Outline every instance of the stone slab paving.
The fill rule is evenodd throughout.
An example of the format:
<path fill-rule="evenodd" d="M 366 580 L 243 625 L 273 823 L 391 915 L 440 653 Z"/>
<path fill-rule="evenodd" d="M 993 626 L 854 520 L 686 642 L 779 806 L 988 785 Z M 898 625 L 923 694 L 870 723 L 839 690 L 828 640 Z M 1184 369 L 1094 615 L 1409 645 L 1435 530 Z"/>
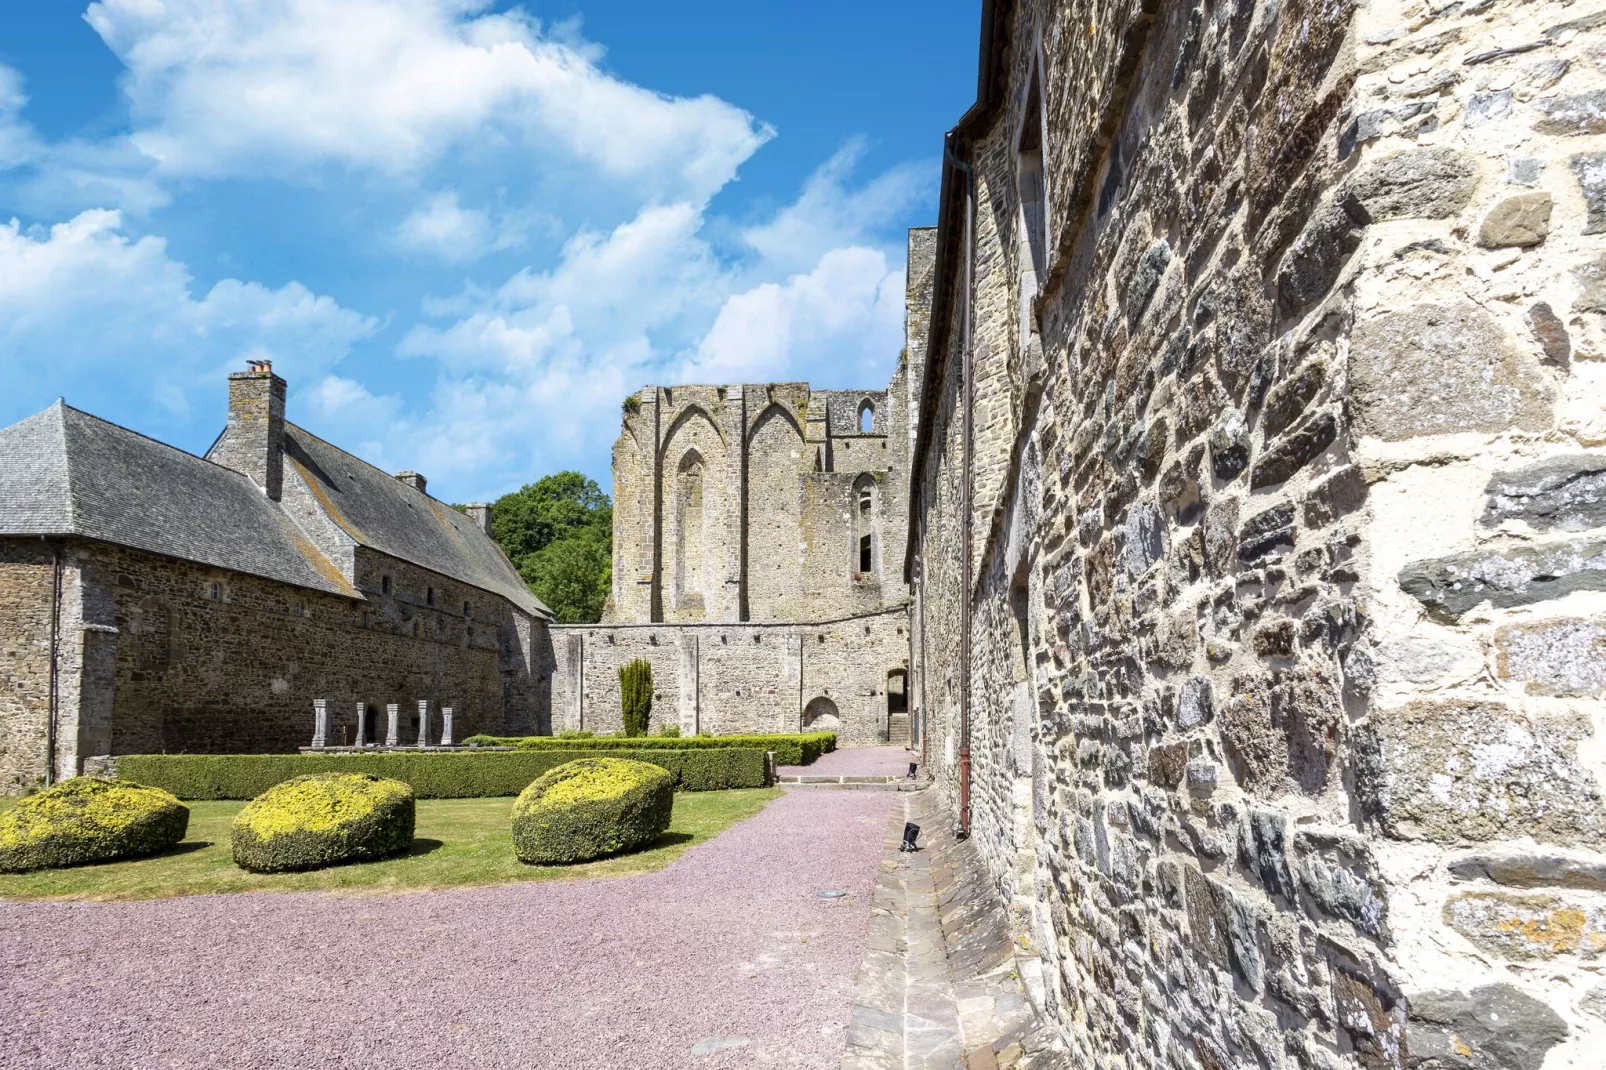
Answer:
<path fill-rule="evenodd" d="M 1056 1070 L 1070 1065 L 1054 1028 L 1041 1023 L 1019 982 L 1004 903 L 991 888 L 969 844 L 954 840 L 951 819 L 930 791 L 907 797 L 889 823 L 873 904 L 869 941 L 858 973 L 842 1070 Z M 905 819 L 921 824 L 923 850 L 906 854 L 898 850 Z"/>
<path fill-rule="evenodd" d="M 900 795 L 794 790 L 659 873 L 627 878 L 543 882 L 397 895 L 253 893 L 122 903 L 0 903 L 0 1068 L 298 1068 L 534 1070 L 740 1070 L 768 1067 L 816 1070 L 840 1062 L 850 1021 L 854 971 L 870 942 L 887 947 L 887 923 L 871 917 L 889 815 L 901 822 Z M 844 900 L 820 899 L 824 889 L 847 890 Z"/>

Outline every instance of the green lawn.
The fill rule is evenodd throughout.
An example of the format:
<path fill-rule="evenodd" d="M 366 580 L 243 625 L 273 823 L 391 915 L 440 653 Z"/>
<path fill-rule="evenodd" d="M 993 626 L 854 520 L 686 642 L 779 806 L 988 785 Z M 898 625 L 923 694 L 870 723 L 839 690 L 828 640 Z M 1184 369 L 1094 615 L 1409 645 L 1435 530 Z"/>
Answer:
<path fill-rule="evenodd" d="M 0 874 L 0 899 L 134 899 L 255 890 L 327 890 L 379 892 L 551 879 L 620 876 L 662 869 L 692 846 L 707 841 L 735 823 L 756 814 L 781 793 L 774 788 L 676 794 L 671 830 L 652 848 L 602 861 L 572 866 L 526 866 L 514 857 L 509 829 L 512 798 L 418 801 L 414 846 L 407 856 L 292 874 L 252 874 L 233 866 L 230 849 L 230 822 L 245 802 L 193 802 L 186 841 L 167 853 L 145 859 L 16 875 Z M 17 800 L 0 798 L 0 811 Z"/>

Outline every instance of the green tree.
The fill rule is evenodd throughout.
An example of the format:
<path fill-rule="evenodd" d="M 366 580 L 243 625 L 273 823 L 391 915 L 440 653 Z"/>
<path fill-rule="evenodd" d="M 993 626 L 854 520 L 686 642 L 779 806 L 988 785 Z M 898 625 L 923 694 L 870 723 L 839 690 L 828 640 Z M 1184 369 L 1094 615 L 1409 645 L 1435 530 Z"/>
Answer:
<path fill-rule="evenodd" d="M 594 481 L 577 472 L 567 471 L 547 476 L 499 499 L 493 506 L 493 537 L 513 561 L 518 562 L 561 538 L 582 529 L 599 528 L 611 535 L 612 511 L 609 498 Z"/>
<path fill-rule="evenodd" d="M 499 499 L 493 504 L 492 535 L 537 596 L 552 610 L 558 623 L 593 623 L 599 620 L 611 587 L 612 509 L 609 498 L 594 481 L 577 472 L 567 471 L 549 475 Z"/>
<path fill-rule="evenodd" d="M 628 737 L 638 737 L 647 735 L 653 696 L 652 670 L 649 662 L 642 659 L 636 659 L 619 668 L 618 673 L 620 681 L 623 734 Z"/>
<path fill-rule="evenodd" d="M 521 576 L 537 596 L 553 611 L 556 621 L 563 624 L 592 623 L 600 620 L 611 586 L 611 531 L 592 527 L 582 529 L 549 543 L 540 550 L 526 555 L 518 564 Z"/>

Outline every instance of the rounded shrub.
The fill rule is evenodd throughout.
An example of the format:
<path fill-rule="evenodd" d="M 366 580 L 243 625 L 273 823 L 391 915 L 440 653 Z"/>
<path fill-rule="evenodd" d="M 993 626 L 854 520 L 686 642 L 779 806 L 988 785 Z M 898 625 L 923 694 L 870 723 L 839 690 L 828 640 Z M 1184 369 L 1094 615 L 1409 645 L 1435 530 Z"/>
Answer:
<path fill-rule="evenodd" d="M 21 872 L 138 857 L 168 849 L 185 838 L 190 809 L 166 791 L 132 783 L 93 777 L 77 777 L 24 799 L 0 815 L 0 872 Z"/>
<path fill-rule="evenodd" d="M 674 777 L 663 768 L 642 762 L 597 756 L 568 762 L 544 774 L 521 793 L 513 806 L 512 833 L 517 858 L 531 864 L 561 864 L 581 862 L 646 846 L 663 834 L 671 823 L 674 795 Z"/>
<path fill-rule="evenodd" d="M 249 871 L 264 873 L 314 869 L 346 862 L 378 859 L 409 849 L 415 828 L 415 795 L 405 782 L 364 773 L 327 773 L 296 777 L 271 787 L 243 807 L 232 824 L 232 851 L 235 864 Z"/>

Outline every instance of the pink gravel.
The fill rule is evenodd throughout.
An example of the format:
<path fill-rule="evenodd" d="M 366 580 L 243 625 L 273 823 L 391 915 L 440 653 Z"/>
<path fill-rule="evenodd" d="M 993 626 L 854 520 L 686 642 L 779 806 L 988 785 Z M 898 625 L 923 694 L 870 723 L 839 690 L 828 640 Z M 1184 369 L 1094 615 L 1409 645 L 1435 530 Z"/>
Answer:
<path fill-rule="evenodd" d="M 903 776 L 907 774 L 909 762 L 918 761 L 919 754 L 896 746 L 839 749 L 822 755 L 812 764 L 805 766 L 781 766 L 777 768 L 778 775 L 871 776 Z"/>
<path fill-rule="evenodd" d="M 428 1068 L 819 1068 L 840 1061 L 854 980 L 866 939 L 872 891 L 894 794 L 797 790 L 658 873 L 628 878 L 547 882 L 379 897 L 297 893 L 249 893 L 126 903 L 0 903 L 0 1067 L 267 1068 L 271 1067 Z M 723 1051 L 693 1055 L 694 1047 L 713 1038 L 725 1038 Z M 823 889 L 848 889 L 847 900 L 821 900 Z"/>

